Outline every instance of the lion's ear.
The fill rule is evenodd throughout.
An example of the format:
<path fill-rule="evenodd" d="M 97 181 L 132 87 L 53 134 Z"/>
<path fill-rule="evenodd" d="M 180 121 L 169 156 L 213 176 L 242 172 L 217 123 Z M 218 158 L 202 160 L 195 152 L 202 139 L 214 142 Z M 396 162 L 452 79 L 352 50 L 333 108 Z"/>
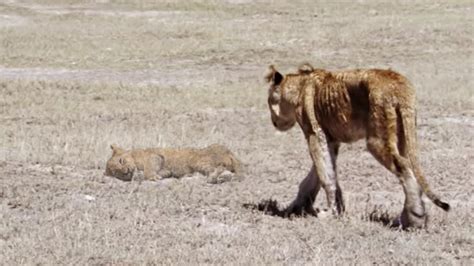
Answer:
<path fill-rule="evenodd" d="M 160 170 L 162 169 L 165 162 L 165 157 L 161 154 L 152 154 L 154 155 L 150 156 L 150 160 L 152 160 L 154 161 L 154 165 Z"/>
<path fill-rule="evenodd" d="M 275 85 L 279 85 L 283 79 L 283 75 L 277 71 L 273 65 L 270 65 L 269 68 L 269 72 L 265 77 L 266 81 L 269 82 L 273 83 Z"/>
<path fill-rule="evenodd" d="M 298 71 L 301 74 L 308 74 L 314 71 L 314 69 L 312 65 L 308 63 L 303 63 L 303 64 L 299 66 Z"/>
<path fill-rule="evenodd" d="M 126 151 L 115 144 L 113 144 L 109 147 L 112 149 L 113 155 L 113 156 L 116 155 L 120 154 L 125 152 Z"/>

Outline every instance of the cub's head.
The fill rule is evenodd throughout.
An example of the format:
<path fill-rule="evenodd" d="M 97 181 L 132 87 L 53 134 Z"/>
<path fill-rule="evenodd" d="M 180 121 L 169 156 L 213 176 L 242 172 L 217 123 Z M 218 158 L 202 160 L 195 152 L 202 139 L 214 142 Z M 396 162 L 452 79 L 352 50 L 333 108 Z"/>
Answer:
<path fill-rule="evenodd" d="M 111 145 L 112 153 L 111 158 L 107 161 L 106 166 L 105 175 L 115 177 L 124 181 L 132 181 L 133 174 L 136 169 L 135 161 L 131 155 L 131 152 L 125 150 L 121 148 L 116 145 Z"/>
<path fill-rule="evenodd" d="M 293 127 L 296 121 L 296 117 L 295 108 L 300 100 L 301 90 L 305 83 L 310 73 L 313 72 L 313 67 L 307 63 L 300 66 L 297 73 L 284 75 L 277 71 L 272 64 L 269 68 L 269 72 L 265 77 L 266 81 L 270 84 L 268 91 L 268 103 L 271 115 L 273 125 L 280 131 L 285 131 Z"/>

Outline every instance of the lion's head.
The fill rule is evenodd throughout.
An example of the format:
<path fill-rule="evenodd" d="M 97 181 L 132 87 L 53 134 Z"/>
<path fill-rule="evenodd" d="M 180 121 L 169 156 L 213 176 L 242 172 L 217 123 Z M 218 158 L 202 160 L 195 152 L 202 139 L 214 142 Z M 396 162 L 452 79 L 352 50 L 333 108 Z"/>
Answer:
<path fill-rule="evenodd" d="M 283 131 L 288 130 L 294 126 L 296 121 L 295 105 L 300 101 L 301 89 L 304 85 L 307 79 L 307 76 L 315 69 L 309 64 L 305 63 L 298 68 L 298 73 L 283 75 L 275 69 L 275 68 L 272 64 L 269 68 L 269 72 L 265 77 L 266 81 L 271 84 L 268 91 L 268 103 L 271 114 L 272 123 L 278 130 Z"/>
<path fill-rule="evenodd" d="M 111 145 L 112 153 L 111 158 L 107 161 L 106 166 L 105 175 L 115 177 L 125 181 L 129 181 L 132 179 L 134 171 L 136 170 L 136 166 L 135 161 L 130 152 L 128 152 L 121 148 L 116 145 Z"/>

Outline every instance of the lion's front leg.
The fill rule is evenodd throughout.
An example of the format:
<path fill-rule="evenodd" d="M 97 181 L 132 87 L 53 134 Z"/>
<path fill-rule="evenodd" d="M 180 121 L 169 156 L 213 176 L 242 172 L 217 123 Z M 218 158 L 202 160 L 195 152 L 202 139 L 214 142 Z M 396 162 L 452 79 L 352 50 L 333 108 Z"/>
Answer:
<path fill-rule="evenodd" d="M 342 194 L 338 185 L 335 169 L 329 147 L 324 133 L 320 129 L 319 132 L 310 134 L 307 138 L 310 154 L 314 164 L 316 174 L 322 186 L 326 193 L 328 209 L 334 214 L 341 214 L 344 208 L 343 207 Z"/>
<path fill-rule="evenodd" d="M 152 154 L 145 160 L 144 165 L 144 178 L 147 180 L 157 180 L 162 179 L 162 177 L 159 173 L 160 171 L 163 167 L 164 161 L 164 157 L 161 155 L 156 154 Z"/>
<path fill-rule="evenodd" d="M 203 169 L 208 169 L 201 172 L 205 175 L 207 176 L 207 183 L 214 184 L 218 184 L 223 183 L 229 181 L 234 177 L 234 173 L 233 173 L 229 171 L 224 167 L 220 166 L 216 167 L 208 167 Z"/>
<path fill-rule="evenodd" d="M 315 172 L 315 168 L 316 167 L 312 166 L 310 171 L 300 184 L 297 196 L 292 202 L 285 210 L 285 216 L 298 215 L 296 216 L 307 214 L 317 216 L 317 211 L 313 208 L 313 204 L 320 189 L 321 185 L 318 177 Z"/>

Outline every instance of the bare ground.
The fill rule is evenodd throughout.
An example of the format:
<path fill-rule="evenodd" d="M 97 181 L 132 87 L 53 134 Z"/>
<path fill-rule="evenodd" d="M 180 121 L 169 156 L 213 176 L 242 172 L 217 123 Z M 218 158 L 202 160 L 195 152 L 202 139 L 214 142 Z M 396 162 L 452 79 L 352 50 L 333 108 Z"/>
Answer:
<path fill-rule="evenodd" d="M 472 2 L 466 1 L 439 2 L 421 1 L 399 4 L 367 1 L 351 4 L 320 2 L 308 3 L 252 1 L 165 1 L 158 3 L 135 1 L 128 4 L 112 1 L 41 1 L 3 1 L 0 5 L 0 262 L 5 265 L 28 264 L 394 264 L 474 264 L 473 196 L 474 124 L 472 64 L 473 38 Z M 453 207 L 447 215 L 428 201 L 429 229 L 412 232 L 394 231 L 364 218 L 375 208 L 395 214 L 402 210 L 403 194 L 397 179 L 380 166 L 365 150 L 363 142 L 344 146 L 338 161 L 339 173 L 348 211 L 341 219 L 308 217 L 287 220 L 244 209 L 241 204 L 272 198 L 285 205 L 296 195 L 298 185 L 311 166 L 304 139 L 297 128 L 283 134 L 272 128 L 265 104 L 266 90 L 262 78 L 268 64 L 275 63 L 287 72 L 305 60 L 324 68 L 374 67 L 392 68 L 409 77 L 418 89 L 418 129 L 421 163 L 433 189 Z M 215 142 L 224 144 L 236 153 L 246 165 L 245 179 L 216 185 L 209 184 L 200 176 L 151 182 L 126 182 L 103 176 L 103 168 L 110 153 L 109 145 L 115 143 L 128 147 L 169 146 L 204 146 Z M 325 207 L 324 194 L 320 194 L 314 207 Z"/>

